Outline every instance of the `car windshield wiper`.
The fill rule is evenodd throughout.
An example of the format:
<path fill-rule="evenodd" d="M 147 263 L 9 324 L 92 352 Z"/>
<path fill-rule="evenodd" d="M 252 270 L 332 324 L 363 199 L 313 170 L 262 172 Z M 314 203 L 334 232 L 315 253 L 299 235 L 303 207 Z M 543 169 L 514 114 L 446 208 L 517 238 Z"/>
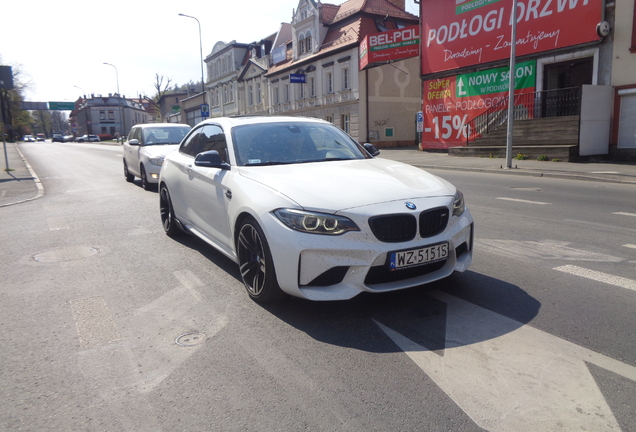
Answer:
<path fill-rule="evenodd" d="M 279 165 L 292 164 L 297 162 L 289 162 L 271 161 L 267 161 L 269 162 L 265 162 L 247 163 L 243 165 L 246 166 L 262 166 Z"/>

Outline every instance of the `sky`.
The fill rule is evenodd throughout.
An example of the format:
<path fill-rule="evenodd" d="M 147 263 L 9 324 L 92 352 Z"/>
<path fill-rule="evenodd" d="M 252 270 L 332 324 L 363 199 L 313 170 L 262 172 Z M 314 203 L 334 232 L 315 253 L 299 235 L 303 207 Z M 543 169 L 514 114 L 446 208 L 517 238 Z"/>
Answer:
<path fill-rule="evenodd" d="M 3 3 L 0 30 L 0 64 L 11 66 L 20 72 L 19 81 L 30 84 L 24 100 L 36 102 L 73 102 L 83 95 L 116 93 L 118 85 L 121 95 L 131 98 L 140 94 L 152 97 L 156 92 L 154 87 L 156 74 L 171 79 L 172 83 L 180 85 L 201 80 L 201 62 L 200 39 L 204 58 L 209 55 L 217 41 L 247 43 L 257 41 L 276 33 L 283 22 L 291 22 L 293 11 L 299 4 L 299 0 L 111 0 L 107 2 L 98 2 L 91 0 L 67 0 L 60 2 L 45 0 L 11 0 Z M 413 0 L 406 0 L 406 11 L 418 15 L 418 7 Z M 197 21 L 191 18 L 181 17 L 179 13 L 196 17 L 201 24 L 201 40 Z M 346 0 L 327 0 L 322 3 L 341 4 Z"/>

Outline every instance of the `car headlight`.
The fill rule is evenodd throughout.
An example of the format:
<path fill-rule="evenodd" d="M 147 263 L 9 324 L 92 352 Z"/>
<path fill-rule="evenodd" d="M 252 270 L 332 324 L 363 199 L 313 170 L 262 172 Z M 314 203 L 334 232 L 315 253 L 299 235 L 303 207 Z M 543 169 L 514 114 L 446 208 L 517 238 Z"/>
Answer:
<path fill-rule="evenodd" d="M 158 157 L 150 158 L 148 159 L 151 164 L 158 166 L 162 166 L 162 165 L 164 161 L 164 157 L 162 156 Z"/>
<path fill-rule="evenodd" d="M 278 209 L 273 212 L 278 218 L 282 222 L 291 229 L 302 232 L 315 234 L 328 235 L 340 235 L 350 231 L 359 231 L 359 229 L 353 221 L 345 217 L 327 214 L 290 209 Z"/>
<path fill-rule="evenodd" d="M 461 191 L 457 190 L 455 196 L 454 195 L 453 208 L 453 213 L 452 211 L 453 216 L 459 216 L 463 213 L 465 209 L 465 205 L 463 193 Z"/>

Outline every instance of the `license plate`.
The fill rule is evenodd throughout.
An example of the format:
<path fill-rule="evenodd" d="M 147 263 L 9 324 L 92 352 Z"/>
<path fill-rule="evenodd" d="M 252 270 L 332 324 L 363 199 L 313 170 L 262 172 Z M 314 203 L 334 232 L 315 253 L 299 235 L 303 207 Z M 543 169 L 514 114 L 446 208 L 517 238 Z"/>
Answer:
<path fill-rule="evenodd" d="M 449 244 L 447 242 L 422 248 L 408 250 L 395 252 L 390 253 L 390 262 L 389 260 L 390 271 L 417 266 L 427 264 L 444 260 L 448 258 L 449 250 Z"/>

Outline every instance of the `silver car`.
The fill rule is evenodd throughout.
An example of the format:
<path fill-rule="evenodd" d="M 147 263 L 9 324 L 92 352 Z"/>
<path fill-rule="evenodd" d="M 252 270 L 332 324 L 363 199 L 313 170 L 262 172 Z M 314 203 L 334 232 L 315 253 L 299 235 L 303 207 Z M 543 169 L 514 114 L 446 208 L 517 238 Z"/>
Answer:
<path fill-rule="evenodd" d="M 145 190 L 155 189 L 158 182 L 160 170 L 166 155 L 177 148 L 182 140 L 192 128 L 188 124 L 165 123 L 154 123 L 152 124 L 138 124 L 133 127 L 123 145 L 124 149 L 123 156 L 124 174 L 126 181 L 133 182 L 135 177 L 139 177 Z"/>

